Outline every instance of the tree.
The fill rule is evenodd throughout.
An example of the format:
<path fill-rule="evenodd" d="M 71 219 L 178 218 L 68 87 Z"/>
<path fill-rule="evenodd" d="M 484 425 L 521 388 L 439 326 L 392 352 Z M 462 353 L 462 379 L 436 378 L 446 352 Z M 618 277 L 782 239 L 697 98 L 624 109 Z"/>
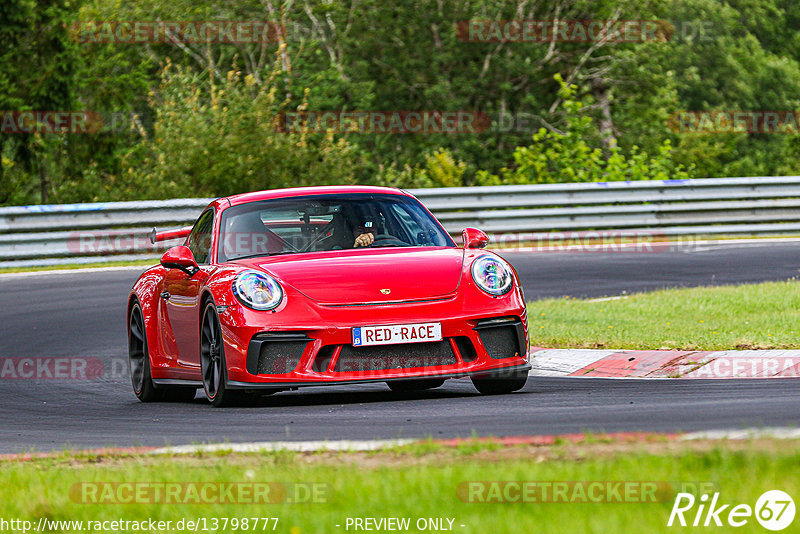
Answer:
<path fill-rule="evenodd" d="M 177 196 L 221 196 L 255 190 L 308 185 L 349 183 L 353 181 L 354 172 L 359 166 L 357 156 L 345 139 L 337 139 L 331 134 L 309 134 L 303 131 L 283 131 L 278 127 L 282 112 L 293 111 L 272 83 L 280 77 L 280 67 L 258 84 L 253 77 L 234 70 L 227 72 L 223 82 L 218 82 L 190 68 L 168 64 L 163 71 L 157 99 L 151 104 L 157 113 L 153 132 L 125 156 L 123 174 L 114 185 L 135 198 L 167 198 Z"/>
<path fill-rule="evenodd" d="M 69 111 L 72 101 L 72 85 L 74 69 L 74 50 L 68 34 L 67 23 L 71 5 L 69 0 L 40 0 L 36 2 L 24 0 L 11 0 L 0 7 L 0 26 L 4 40 L 13 43 L 0 58 L 3 73 L 0 77 L 0 108 L 9 111 L 33 110 L 40 111 Z M 56 139 L 44 139 L 40 133 L 23 133 L 14 145 L 13 160 L 17 161 L 29 172 L 36 172 L 39 178 L 40 200 L 47 203 L 49 194 L 48 161 L 59 148 L 60 142 Z"/>
<path fill-rule="evenodd" d="M 9 0 L 0 4 L 0 42 L 4 43 L 4 47 L 0 52 L 0 111 L 6 111 L 18 109 L 23 103 L 19 81 L 23 64 L 22 50 L 20 46 L 28 32 L 28 21 L 32 18 L 35 4 L 32 0 Z M 8 135 L 0 131 L 0 203 L 5 203 L 11 196 L 11 185 L 5 171 L 3 161 L 7 152 L 13 156 L 14 148 Z"/>

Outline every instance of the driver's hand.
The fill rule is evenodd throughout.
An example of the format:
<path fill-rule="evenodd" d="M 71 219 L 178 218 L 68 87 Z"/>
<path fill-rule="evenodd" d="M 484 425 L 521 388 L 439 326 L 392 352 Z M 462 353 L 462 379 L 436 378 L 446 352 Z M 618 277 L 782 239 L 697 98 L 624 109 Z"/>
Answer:
<path fill-rule="evenodd" d="M 374 241 L 374 235 L 371 233 L 364 233 L 359 235 L 355 238 L 354 247 L 365 247 L 371 245 Z"/>

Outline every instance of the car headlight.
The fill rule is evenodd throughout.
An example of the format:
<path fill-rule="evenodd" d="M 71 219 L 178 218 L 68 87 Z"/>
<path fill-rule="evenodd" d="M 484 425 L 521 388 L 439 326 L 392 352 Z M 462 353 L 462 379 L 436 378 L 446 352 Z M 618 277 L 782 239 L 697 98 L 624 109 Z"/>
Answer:
<path fill-rule="evenodd" d="M 492 295 L 498 296 L 507 293 L 511 290 L 513 283 L 513 277 L 511 269 L 505 262 L 493 256 L 485 255 L 476 259 L 472 264 L 471 271 L 473 279 L 478 286 L 484 291 Z"/>
<path fill-rule="evenodd" d="M 283 291 L 279 283 L 269 275 L 255 271 L 245 271 L 236 276 L 233 282 L 233 290 L 235 295 L 241 303 L 250 308 L 264 311 L 271 310 L 278 306 L 282 300 L 283 296 Z"/>

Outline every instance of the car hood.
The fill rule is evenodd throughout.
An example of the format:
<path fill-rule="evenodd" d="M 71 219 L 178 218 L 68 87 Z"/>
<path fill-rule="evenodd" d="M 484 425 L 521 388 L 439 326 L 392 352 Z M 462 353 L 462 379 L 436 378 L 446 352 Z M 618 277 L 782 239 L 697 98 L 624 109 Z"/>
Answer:
<path fill-rule="evenodd" d="M 458 288 L 462 271 L 463 249 L 449 247 L 433 248 L 391 248 L 335 251 L 267 257 L 237 261 L 236 263 L 267 272 L 315 301 L 328 304 L 356 304 L 405 301 L 433 299 L 454 293 Z"/>

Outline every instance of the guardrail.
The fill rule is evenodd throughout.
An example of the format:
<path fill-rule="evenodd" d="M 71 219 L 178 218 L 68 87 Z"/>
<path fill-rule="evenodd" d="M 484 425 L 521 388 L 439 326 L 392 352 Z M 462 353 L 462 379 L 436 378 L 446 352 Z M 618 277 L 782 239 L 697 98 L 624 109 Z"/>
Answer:
<path fill-rule="evenodd" d="M 420 189 L 411 190 L 440 220 L 448 232 L 457 236 L 465 226 L 479 227 L 491 234 L 526 233 L 525 239 L 563 239 L 566 232 L 617 229 L 632 231 L 654 231 L 665 236 L 728 234 L 733 235 L 777 235 L 800 232 L 800 176 L 556 184 Z M 88 263 L 150 258 L 157 255 L 147 236 L 152 227 L 168 228 L 190 224 L 211 199 L 177 199 L 179 200 L 29 206 L 0 208 L 0 267 L 70 263 Z"/>

